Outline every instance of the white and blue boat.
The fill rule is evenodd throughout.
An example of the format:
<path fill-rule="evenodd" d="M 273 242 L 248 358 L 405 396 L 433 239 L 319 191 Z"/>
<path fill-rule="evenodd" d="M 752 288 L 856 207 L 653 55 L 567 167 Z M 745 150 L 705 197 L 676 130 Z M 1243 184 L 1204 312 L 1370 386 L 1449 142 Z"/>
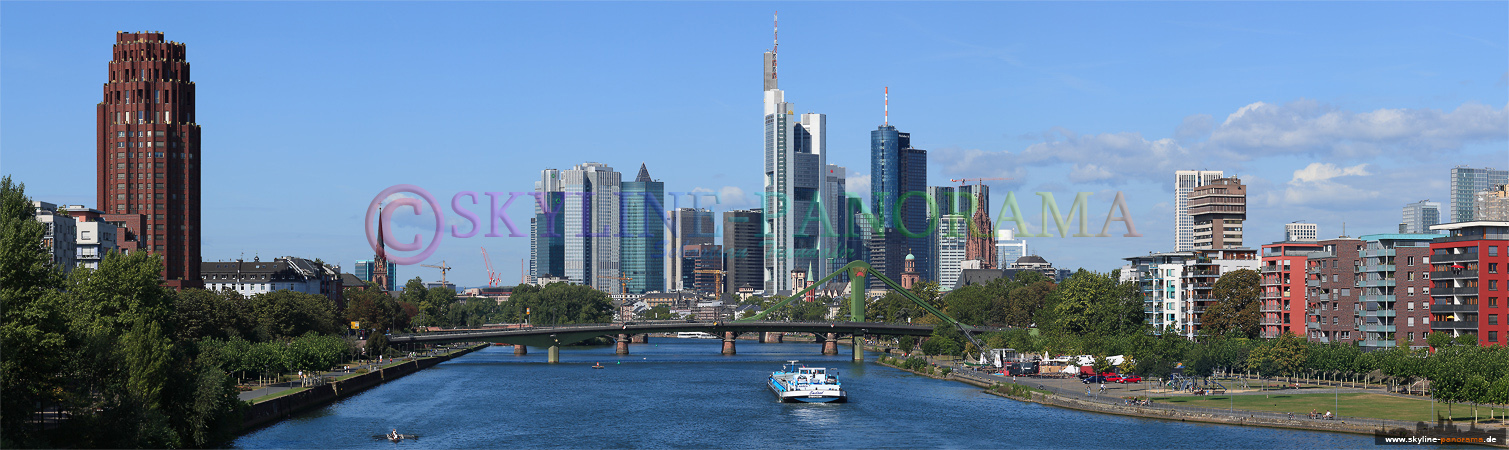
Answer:
<path fill-rule="evenodd" d="M 806 402 L 811 403 L 846 402 L 847 397 L 838 378 L 838 372 L 826 368 L 806 367 L 793 360 L 784 365 L 780 371 L 773 372 L 768 379 L 769 388 L 775 393 L 781 402 Z"/>

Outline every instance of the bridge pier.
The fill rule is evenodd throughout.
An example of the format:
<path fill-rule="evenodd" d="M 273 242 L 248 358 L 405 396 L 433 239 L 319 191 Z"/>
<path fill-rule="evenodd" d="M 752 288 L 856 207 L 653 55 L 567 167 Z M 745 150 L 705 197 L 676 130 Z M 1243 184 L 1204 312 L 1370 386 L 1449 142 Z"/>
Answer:
<path fill-rule="evenodd" d="M 862 334 L 853 334 L 853 362 L 862 363 L 865 361 L 864 350 L 864 346 L 865 336 Z"/>
<path fill-rule="evenodd" d="M 823 345 L 821 355 L 838 355 L 837 344 L 837 337 L 836 333 L 827 333 L 818 336 L 821 338 Z"/>
<path fill-rule="evenodd" d="M 528 354 L 526 345 L 519 345 L 517 344 L 513 346 L 514 348 L 514 356 L 523 356 Z"/>
<path fill-rule="evenodd" d="M 553 364 L 560 362 L 559 357 L 559 345 L 551 345 L 548 350 L 547 362 Z"/>
<path fill-rule="evenodd" d="M 763 343 L 782 343 L 783 339 L 783 333 L 777 332 L 762 332 L 759 334 L 760 342 Z"/>
<path fill-rule="evenodd" d="M 736 349 L 735 340 L 737 336 L 735 332 L 724 332 L 723 336 L 722 355 L 736 355 Z"/>
<path fill-rule="evenodd" d="M 635 334 L 631 336 L 631 341 L 629 342 L 636 343 L 648 343 L 648 334 Z"/>
<path fill-rule="evenodd" d="M 615 344 L 616 354 L 619 355 L 629 355 L 629 349 L 628 345 L 630 341 L 629 335 L 621 333 L 616 336 Z"/>

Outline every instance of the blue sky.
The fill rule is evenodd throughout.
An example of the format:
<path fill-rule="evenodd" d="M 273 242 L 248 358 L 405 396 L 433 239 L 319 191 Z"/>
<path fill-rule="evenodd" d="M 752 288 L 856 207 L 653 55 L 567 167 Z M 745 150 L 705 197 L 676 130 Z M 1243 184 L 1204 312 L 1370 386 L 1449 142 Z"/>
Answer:
<path fill-rule="evenodd" d="M 380 2 L 112 3 L 6 2 L 0 5 L 0 171 L 26 183 L 32 197 L 56 203 L 94 205 L 94 115 L 116 31 L 163 31 L 167 39 L 186 43 L 198 94 L 197 117 L 203 129 L 204 260 L 297 255 L 342 264 L 372 257 L 362 232 L 364 211 L 377 192 L 401 182 L 421 186 L 445 203 L 458 191 L 529 191 L 540 170 L 597 160 L 631 176 L 641 162 L 672 191 L 720 191 L 720 210 L 752 207 L 760 187 L 760 57 L 771 44 L 771 13 L 781 11 L 780 84 L 799 111 L 828 114 L 830 161 L 857 173 L 850 190 L 866 189 L 869 132 L 882 121 L 882 89 L 891 87 L 891 121 L 929 153 L 930 185 L 961 177 L 1012 177 L 993 184 L 995 204 L 1014 190 L 1037 233 L 1036 191 L 1053 191 L 1064 209 L 1077 191 L 1092 192 L 1089 225 L 1097 232 L 1116 191 L 1124 192 L 1141 238 L 1033 238 L 1032 251 L 1062 267 L 1111 270 L 1126 256 L 1172 248 L 1172 171 L 1179 169 L 1225 170 L 1250 184 L 1248 243 L 1254 246 L 1282 239 L 1282 224 L 1302 219 L 1320 224 L 1321 236 L 1394 231 L 1404 204 L 1428 198 L 1445 203 L 1450 166 L 1509 168 L 1509 3 L 1118 2 L 1114 3 L 412 3 Z M 478 247 L 486 246 L 505 283 L 516 282 L 528 239 L 445 237 L 430 262 L 448 261 L 452 281 L 466 286 L 487 283 Z M 399 275 L 438 279 L 435 269 L 404 267 Z M 417 233 L 422 217 L 401 222 L 406 233 Z M 529 208 L 519 201 L 510 212 L 522 221 Z"/>

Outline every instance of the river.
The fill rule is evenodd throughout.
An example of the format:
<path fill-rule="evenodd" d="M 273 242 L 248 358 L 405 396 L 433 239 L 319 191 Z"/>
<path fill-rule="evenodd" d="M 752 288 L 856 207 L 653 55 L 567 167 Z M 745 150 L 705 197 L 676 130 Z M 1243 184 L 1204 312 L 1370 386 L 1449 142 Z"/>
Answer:
<path fill-rule="evenodd" d="M 562 348 L 560 364 L 546 364 L 544 348 L 531 348 L 529 356 L 514 357 L 511 347 L 489 347 L 242 436 L 232 444 L 240 448 L 967 448 L 1374 448 L 1372 436 L 1165 421 L 1080 412 L 997 397 L 962 383 L 925 378 L 873 363 L 853 364 L 847 347 L 840 346 L 840 356 L 820 356 L 818 343 L 763 344 L 739 340 L 736 357 L 719 355 L 721 340 L 650 338 L 651 343 L 630 345 L 631 356 L 616 356 L 611 346 Z M 838 369 L 851 402 L 843 404 L 779 404 L 765 386 L 765 378 L 785 360 Z M 420 438 L 395 444 L 373 438 L 394 428 Z M 607 369 L 589 368 L 600 361 Z"/>

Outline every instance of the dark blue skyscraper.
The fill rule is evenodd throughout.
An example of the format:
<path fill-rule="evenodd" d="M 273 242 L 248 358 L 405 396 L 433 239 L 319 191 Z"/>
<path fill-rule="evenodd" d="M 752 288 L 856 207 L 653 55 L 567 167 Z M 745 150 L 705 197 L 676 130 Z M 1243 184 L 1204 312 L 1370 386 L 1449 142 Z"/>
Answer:
<path fill-rule="evenodd" d="M 906 254 L 922 254 L 916 264 L 920 267 L 931 267 L 933 263 L 928 255 L 930 230 L 928 226 L 927 173 L 926 150 L 911 148 L 910 134 L 901 132 L 886 123 L 871 132 L 871 174 L 873 212 L 880 223 L 875 226 L 875 234 L 869 246 L 870 264 L 890 279 L 899 281 Z M 877 280 L 871 282 L 871 287 L 879 287 Z"/>

